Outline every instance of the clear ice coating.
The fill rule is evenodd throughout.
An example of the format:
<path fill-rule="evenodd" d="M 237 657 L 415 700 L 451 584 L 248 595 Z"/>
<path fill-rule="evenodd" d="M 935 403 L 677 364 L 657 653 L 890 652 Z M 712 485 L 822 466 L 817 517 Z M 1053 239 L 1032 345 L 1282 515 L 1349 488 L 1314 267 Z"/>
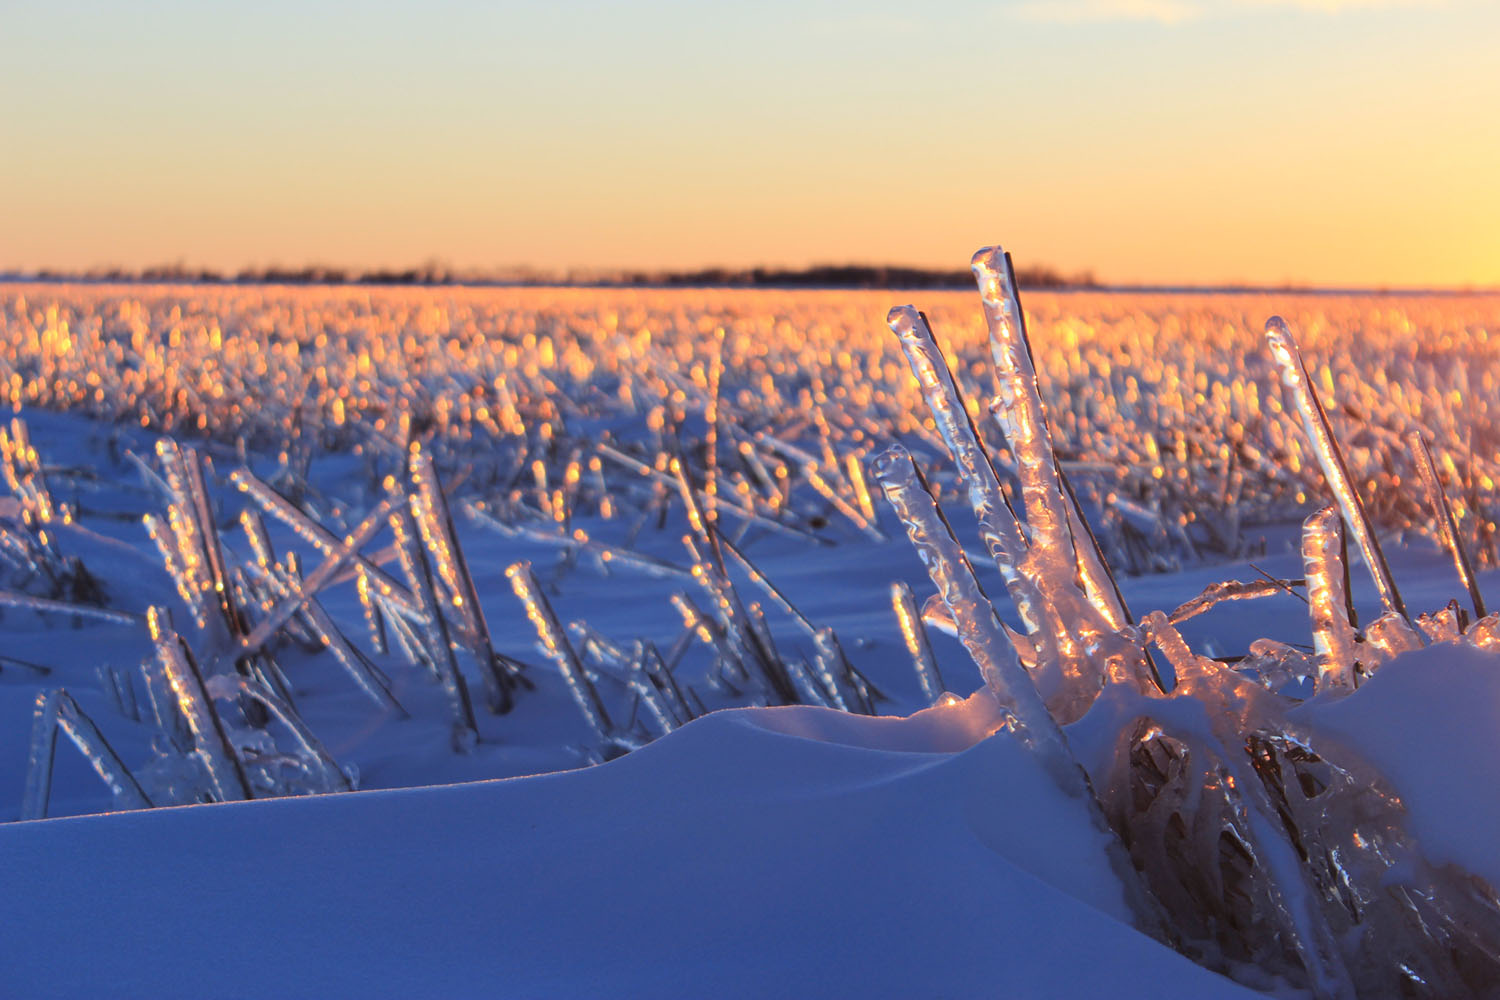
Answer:
<path fill-rule="evenodd" d="M 1322 405 L 1289 327 L 1281 317 L 1274 316 L 1266 322 L 1265 332 L 1268 345 L 1280 369 L 1284 386 L 1291 392 L 1304 431 L 1312 445 L 1317 461 L 1349 527 L 1353 532 L 1386 610 L 1406 618 L 1407 614 L 1388 565 L 1336 441 Z"/>
<path fill-rule="evenodd" d="M 1304 524 L 1302 540 L 1302 553 L 1313 636 L 1318 668 L 1317 691 L 1353 691 L 1358 658 L 1356 631 L 1349 618 L 1344 526 L 1336 506 L 1328 506 L 1308 517 Z"/>
<path fill-rule="evenodd" d="M 1420 431 L 1412 430 L 1405 439 L 1415 460 L 1420 478 L 1436 514 L 1441 536 L 1454 561 L 1456 571 L 1468 594 L 1475 618 L 1483 618 L 1487 613 L 1468 552 L 1459 534 L 1453 511 L 1442 485 L 1426 439 Z"/>
<path fill-rule="evenodd" d="M 421 544 L 408 505 L 388 501 L 376 510 L 388 510 L 389 524 L 396 539 L 397 554 L 417 604 L 422 636 L 412 638 L 412 645 L 440 681 L 447 699 L 452 719 L 453 747 L 464 753 L 478 740 L 478 730 L 468 689 L 453 652 L 447 625 L 440 606 L 426 551 Z"/>
<path fill-rule="evenodd" d="M 507 569 L 506 574 L 517 597 L 523 604 L 544 651 L 558 668 L 575 703 L 601 743 L 608 745 L 616 744 L 619 738 L 597 691 L 589 680 L 578 656 L 545 596 L 528 562 L 516 562 Z"/>
<path fill-rule="evenodd" d="M 1020 569 L 1027 545 L 992 465 L 984 451 L 949 368 L 924 317 L 912 306 L 893 307 L 886 320 L 895 332 L 937 424 L 938 430 L 962 477 L 967 496 L 979 524 L 980 535 L 1002 575 L 1028 632 L 1037 630 L 1042 619 L 1040 593 Z"/>
<path fill-rule="evenodd" d="M 1005 634 L 960 545 L 905 449 L 897 445 L 875 456 L 872 469 L 955 622 L 959 636 L 995 698 L 1013 714 L 1028 743 L 1034 746 L 1067 791 L 1082 792 L 1083 780 L 1062 733 Z"/>
<path fill-rule="evenodd" d="M 936 704 L 944 692 L 945 688 L 911 587 L 904 581 L 896 581 L 891 584 L 891 599 L 905 645 L 912 658 L 924 696 L 930 704 Z"/>

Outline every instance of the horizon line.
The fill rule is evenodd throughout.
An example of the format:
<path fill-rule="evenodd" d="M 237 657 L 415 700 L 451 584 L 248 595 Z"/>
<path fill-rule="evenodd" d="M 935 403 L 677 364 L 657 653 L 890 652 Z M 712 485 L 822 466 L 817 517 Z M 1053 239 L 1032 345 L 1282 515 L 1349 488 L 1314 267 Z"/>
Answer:
<path fill-rule="evenodd" d="M 798 267 L 759 265 L 748 267 L 711 266 L 676 269 L 593 267 L 552 269 L 523 265 L 494 268 L 455 268 L 437 260 L 410 267 L 348 268 L 326 265 L 243 267 L 233 272 L 178 263 L 131 268 L 103 266 L 80 269 L 47 268 L 0 270 L 0 284 L 256 285 L 394 287 L 721 288 L 729 290 L 780 289 L 823 290 L 969 290 L 975 284 L 969 270 L 890 264 L 827 263 Z M 1231 280 L 1219 282 L 1115 282 L 1098 280 L 1091 269 L 1066 273 L 1047 264 L 1016 269 L 1018 286 L 1026 289 L 1084 292 L 1206 294 L 1499 295 L 1500 284 L 1416 286 L 1324 284 L 1289 279 L 1270 283 Z"/>

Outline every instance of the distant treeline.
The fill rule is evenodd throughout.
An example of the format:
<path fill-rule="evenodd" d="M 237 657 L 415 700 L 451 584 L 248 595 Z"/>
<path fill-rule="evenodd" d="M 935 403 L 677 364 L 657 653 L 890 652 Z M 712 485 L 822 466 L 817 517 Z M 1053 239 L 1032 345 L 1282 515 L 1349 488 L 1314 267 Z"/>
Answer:
<path fill-rule="evenodd" d="M 560 275 L 525 269 L 496 272 L 461 271 L 431 263 L 405 269 L 352 270 L 326 266 L 246 268 L 233 273 L 176 264 L 152 266 L 139 269 L 103 268 L 80 272 L 62 272 L 46 269 L 3 277 L 56 281 L 334 285 L 347 284 L 433 286 L 449 285 L 628 286 L 664 287 L 825 288 L 881 289 L 892 288 L 973 288 L 974 279 L 968 270 L 943 270 L 881 265 L 820 265 L 804 268 L 710 268 L 687 271 L 575 271 Z M 1017 281 L 1028 288 L 1097 287 L 1091 272 L 1068 275 L 1048 267 L 1018 268 Z"/>

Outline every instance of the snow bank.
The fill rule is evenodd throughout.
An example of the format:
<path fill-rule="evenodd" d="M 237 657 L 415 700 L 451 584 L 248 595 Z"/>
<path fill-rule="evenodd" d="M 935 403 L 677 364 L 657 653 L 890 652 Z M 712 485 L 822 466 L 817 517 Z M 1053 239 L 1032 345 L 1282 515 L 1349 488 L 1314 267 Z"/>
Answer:
<path fill-rule="evenodd" d="M 12 995 L 89 996 L 986 996 L 1230 997 L 1252 995 L 1129 928 L 1122 892 L 1082 804 L 1062 797 L 1051 780 L 1004 732 L 986 739 L 997 723 L 987 695 L 897 720 L 860 718 L 807 708 L 718 712 L 616 762 L 582 771 L 513 780 L 49 820 L 0 826 L 0 854 L 9 877 L 0 912 L 0 963 Z"/>
<path fill-rule="evenodd" d="M 1500 655 L 1451 642 L 1407 653 L 1385 665 L 1353 694 L 1338 700 L 1315 699 L 1290 714 L 1325 742 L 1331 739 L 1371 763 L 1389 782 L 1408 809 L 1407 828 L 1416 838 L 1426 858 L 1435 865 L 1454 864 L 1500 887 L 1500 859 L 1495 852 L 1494 837 L 1500 826 L 1500 762 L 1496 759 L 1494 735 L 1500 728 Z"/>

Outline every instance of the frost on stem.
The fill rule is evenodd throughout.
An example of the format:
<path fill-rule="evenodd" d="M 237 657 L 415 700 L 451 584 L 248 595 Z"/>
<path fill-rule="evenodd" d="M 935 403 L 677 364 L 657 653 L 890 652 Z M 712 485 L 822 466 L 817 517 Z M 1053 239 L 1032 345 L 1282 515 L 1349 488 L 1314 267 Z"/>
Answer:
<path fill-rule="evenodd" d="M 1345 522 L 1353 532 L 1386 609 L 1399 615 L 1405 620 L 1408 616 L 1386 560 L 1336 441 L 1325 412 L 1288 325 L 1280 316 L 1274 316 L 1266 322 L 1265 333 L 1269 347 L 1280 369 L 1283 383 L 1291 393 L 1303 427 L 1325 478 L 1342 512 Z"/>

